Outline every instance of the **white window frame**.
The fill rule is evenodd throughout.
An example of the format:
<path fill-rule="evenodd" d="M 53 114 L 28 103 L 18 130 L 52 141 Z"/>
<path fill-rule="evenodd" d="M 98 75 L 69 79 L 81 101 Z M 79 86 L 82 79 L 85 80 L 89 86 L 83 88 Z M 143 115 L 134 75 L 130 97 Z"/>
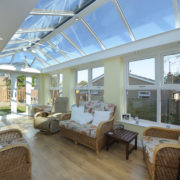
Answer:
<path fill-rule="evenodd" d="M 57 74 L 52 74 L 50 75 L 49 88 L 50 86 L 49 91 L 49 98 L 50 96 L 50 91 L 52 90 L 56 90 L 60 92 L 61 90 L 63 92 L 63 74 L 61 73 L 55 73 Z M 51 84 L 51 78 L 53 75 L 57 75 L 57 83 L 56 81 L 57 86 L 56 87 L 52 87 Z M 59 88 L 60 78 L 60 74 L 62 74 L 62 86 L 60 87 Z"/>
<path fill-rule="evenodd" d="M 179 54 L 180 54 L 180 50 L 179 49 L 177 50 L 173 50 L 164 52 L 156 53 L 148 55 L 142 56 L 137 56 L 134 58 L 127 58 L 125 62 L 125 79 L 124 77 L 125 85 L 125 94 L 124 92 L 125 98 L 125 113 L 127 113 L 127 91 L 130 90 L 138 90 L 142 91 L 147 90 L 156 90 L 157 94 L 157 115 L 156 122 L 154 122 L 147 120 L 142 120 L 143 123 L 151 124 L 157 125 L 170 127 L 169 126 L 176 128 L 177 126 L 179 129 L 179 125 L 175 125 L 171 124 L 171 125 L 164 123 L 161 122 L 161 91 L 164 90 L 175 90 L 179 91 L 180 89 L 180 84 L 164 84 L 164 56 Z M 151 59 L 149 58 L 154 58 L 155 60 L 155 85 L 129 85 L 129 63 L 134 61 L 138 61 L 147 59 Z"/>
<path fill-rule="evenodd" d="M 88 92 L 88 101 L 92 100 L 91 99 L 91 90 L 100 90 L 104 91 L 104 86 L 92 86 L 92 79 L 93 81 L 92 77 L 92 73 L 94 68 L 103 67 L 105 66 L 97 66 L 99 67 L 94 67 L 81 69 L 77 69 L 75 73 L 76 73 L 75 78 L 75 93 L 77 89 L 78 90 L 87 90 Z M 87 88 L 85 87 L 86 88 L 82 87 L 78 87 L 77 84 L 78 75 L 78 71 L 82 71 L 83 70 L 88 70 L 88 81 Z M 75 95 L 76 97 L 76 92 Z"/>

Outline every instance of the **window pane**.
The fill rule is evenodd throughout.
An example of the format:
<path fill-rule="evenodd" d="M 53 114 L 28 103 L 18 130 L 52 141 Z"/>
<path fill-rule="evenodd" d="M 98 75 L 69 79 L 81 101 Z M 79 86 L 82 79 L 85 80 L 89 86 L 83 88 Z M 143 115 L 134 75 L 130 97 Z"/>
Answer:
<path fill-rule="evenodd" d="M 78 51 L 65 39 L 62 35 L 58 34 L 58 35 L 54 37 L 50 40 L 57 48 L 58 50 L 58 48 L 64 52 L 68 57 L 72 58 L 76 58 L 82 56 L 79 51 Z"/>
<path fill-rule="evenodd" d="M 79 48 L 83 50 L 86 54 L 90 54 L 101 50 L 101 48 L 98 44 L 96 40 L 94 38 L 81 22 L 77 22 L 77 23 L 73 25 L 66 30 L 64 31 L 67 36 L 71 38 L 70 39 L 78 45 Z"/>
<path fill-rule="evenodd" d="M 87 101 L 88 101 L 88 90 L 76 90 L 76 103 L 79 103 L 77 102 L 81 103 Z"/>
<path fill-rule="evenodd" d="M 155 84 L 155 59 L 153 58 L 149 59 L 141 60 L 129 62 L 129 85 L 151 85 Z"/>
<path fill-rule="evenodd" d="M 55 74 L 51 76 L 51 87 L 56 88 L 57 86 L 57 74 Z"/>
<path fill-rule="evenodd" d="M 8 56 L 6 57 L 0 58 L 0 64 L 4 64 L 12 62 L 11 61 L 12 56 Z"/>
<path fill-rule="evenodd" d="M 115 7 L 111 1 L 101 7 L 91 13 L 86 17 L 85 18 L 86 21 L 90 26 L 96 34 L 104 44 L 105 46 L 109 48 L 114 47 L 119 45 L 124 44 L 131 41 L 130 37 L 124 26 L 124 25 Z"/>
<path fill-rule="evenodd" d="M 23 49 L 23 47 L 28 45 L 27 41 L 26 43 L 21 43 L 11 44 L 7 44 L 5 48 L 5 49 L 14 48 L 18 48 L 22 47 Z"/>
<path fill-rule="evenodd" d="M 174 13 L 172 5 L 172 0 L 118 0 L 120 6 L 136 38 L 136 39 L 140 39 L 167 31 L 174 29 L 175 27 Z"/>
<path fill-rule="evenodd" d="M 90 99 L 92 100 L 99 101 L 103 101 L 104 99 L 103 95 L 104 97 L 104 90 L 91 90 L 91 95 Z"/>
<path fill-rule="evenodd" d="M 85 70 L 77 71 L 77 87 L 80 87 L 87 88 L 88 78 L 88 70 L 87 69 Z"/>
<path fill-rule="evenodd" d="M 164 83 L 167 84 L 180 84 L 180 54 L 175 54 L 177 55 L 169 55 L 164 57 Z"/>
<path fill-rule="evenodd" d="M 156 91 L 152 90 L 145 91 L 129 90 L 127 93 L 127 113 L 130 113 L 132 117 L 136 117 L 134 116 L 136 115 L 141 119 L 145 120 L 156 121 L 156 104 L 157 98 L 156 100 L 157 94 L 156 96 Z"/>
<path fill-rule="evenodd" d="M 63 57 L 65 56 L 63 56 L 58 52 L 58 49 L 55 49 L 51 47 L 48 43 L 44 43 L 44 44 L 40 46 L 41 49 L 53 57 L 60 62 L 63 62 L 67 60 Z"/>
<path fill-rule="evenodd" d="M 52 105 L 55 101 L 57 97 L 60 97 L 60 93 L 59 90 L 50 90 L 50 102 Z"/>
<path fill-rule="evenodd" d="M 104 67 L 101 67 L 97 68 L 93 68 L 92 71 L 92 86 L 104 86 Z"/>
<path fill-rule="evenodd" d="M 34 57 L 35 56 L 29 53 L 23 52 L 19 52 L 21 53 L 17 53 L 14 58 L 13 63 L 12 61 L 13 64 L 20 63 L 25 66 L 27 67 L 31 67 L 30 66 L 33 61 Z"/>
<path fill-rule="evenodd" d="M 168 90 L 162 90 L 161 93 L 161 122 L 166 123 L 178 125 L 180 125 L 180 91 Z"/>

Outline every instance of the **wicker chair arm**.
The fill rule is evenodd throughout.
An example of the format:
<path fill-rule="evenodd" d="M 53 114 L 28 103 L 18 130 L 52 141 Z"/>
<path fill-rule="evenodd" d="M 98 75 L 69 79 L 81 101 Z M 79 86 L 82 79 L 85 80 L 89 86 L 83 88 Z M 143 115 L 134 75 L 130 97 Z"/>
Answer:
<path fill-rule="evenodd" d="M 20 138 L 23 136 L 20 130 L 16 129 L 10 129 L 6 130 L 0 131 L 0 143 L 3 142 L 5 142 L 10 141 L 15 139 Z"/>
<path fill-rule="evenodd" d="M 161 143 L 163 144 L 159 144 L 155 149 L 153 155 L 153 159 L 152 168 L 153 170 L 152 175 L 153 179 L 157 179 L 154 177 L 158 176 L 162 176 L 162 174 L 160 173 L 166 174 L 167 172 L 173 175 L 174 175 L 174 169 L 176 169 L 177 170 L 179 166 L 180 148 L 180 146 L 179 144 Z M 161 169 L 158 168 L 161 167 Z M 167 170 L 168 168 L 168 172 Z"/>
<path fill-rule="evenodd" d="M 179 135 L 180 135 L 180 129 L 172 129 L 157 127 L 149 127 L 147 128 L 146 128 L 144 132 L 144 136 L 150 136 L 154 137 L 165 138 L 177 140 Z"/>
<path fill-rule="evenodd" d="M 1 158 L 0 165 L 0 177 L 7 177 L 4 179 L 11 179 L 8 177 L 12 177 L 12 173 L 15 178 L 16 174 L 19 178 L 21 176 L 22 178 L 31 179 L 31 163 L 32 165 L 31 159 L 31 155 L 29 149 L 26 145 L 22 144 L 10 144 L 12 145 L 8 145 L 2 148 L 0 148 L 0 160 Z M 20 175 L 20 172 L 22 172 L 22 175 Z M 17 174 L 15 173 L 19 173 Z"/>
<path fill-rule="evenodd" d="M 34 116 L 34 120 L 35 119 L 40 116 L 43 117 L 47 117 L 50 113 L 51 112 L 42 111 L 41 112 L 37 112 Z"/>
<path fill-rule="evenodd" d="M 101 122 L 98 126 L 96 132 L 96 138 L 98 139 L 102 137 L 102 135 L 103 137 L 105 133 L 113 129 L 113 125 L 114 121 L 113 119 L 109 119 L 111 120 Z"/>
<path fill-rule="evenodd" d="M 63 114 L 60 118 L 60 121 L 69 120 L 70 120 L 71 116 L 71 113 L 70 112 L 68 113 Z"/>

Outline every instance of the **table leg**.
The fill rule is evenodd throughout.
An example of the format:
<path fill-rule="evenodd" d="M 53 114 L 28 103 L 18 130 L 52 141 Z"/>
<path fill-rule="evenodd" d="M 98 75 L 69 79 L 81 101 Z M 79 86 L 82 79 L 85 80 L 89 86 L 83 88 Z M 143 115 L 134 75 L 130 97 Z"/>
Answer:
<path fill-rule="evenodd" d="M 129 154 L 129 143 L 126 143 L 126 160 L 128 160 Z"/>
<path fill-rule="evenodd" d="M 137 150 L 137 135 L 135 138 L 135 150 Z"/>

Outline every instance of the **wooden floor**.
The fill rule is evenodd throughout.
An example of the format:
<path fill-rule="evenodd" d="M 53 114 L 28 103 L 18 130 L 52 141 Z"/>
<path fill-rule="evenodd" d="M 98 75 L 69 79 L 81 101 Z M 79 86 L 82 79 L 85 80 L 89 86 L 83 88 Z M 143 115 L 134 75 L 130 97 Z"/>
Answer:
<path fill-rule="evenodd" d="M 30 146 L 32 158 L 32 179 L 35 180 L 150 180 L 150 177 L 148 173 L 147 168 L 143 160 L 142 151 L 139 149 L 135 151 L 129 156 L 129 160 L 125 160 L 125 149 L 124 145 L 115 144 L 110 147 L 109 151 L 102 150 L 98 156 L 90 149 L 80 145 L 76 145 L 71 141 L 62 137 L 61 137 L 59 133 L 52 135 L 46 135 L 41 133 L 33 128 L 32 123 L 32 118 L 25 117 L 17 120 L 5 120 L 0 122 L 0 129 L 12 128 L 16 128 L 20 129 L 23 133 Z"/>

